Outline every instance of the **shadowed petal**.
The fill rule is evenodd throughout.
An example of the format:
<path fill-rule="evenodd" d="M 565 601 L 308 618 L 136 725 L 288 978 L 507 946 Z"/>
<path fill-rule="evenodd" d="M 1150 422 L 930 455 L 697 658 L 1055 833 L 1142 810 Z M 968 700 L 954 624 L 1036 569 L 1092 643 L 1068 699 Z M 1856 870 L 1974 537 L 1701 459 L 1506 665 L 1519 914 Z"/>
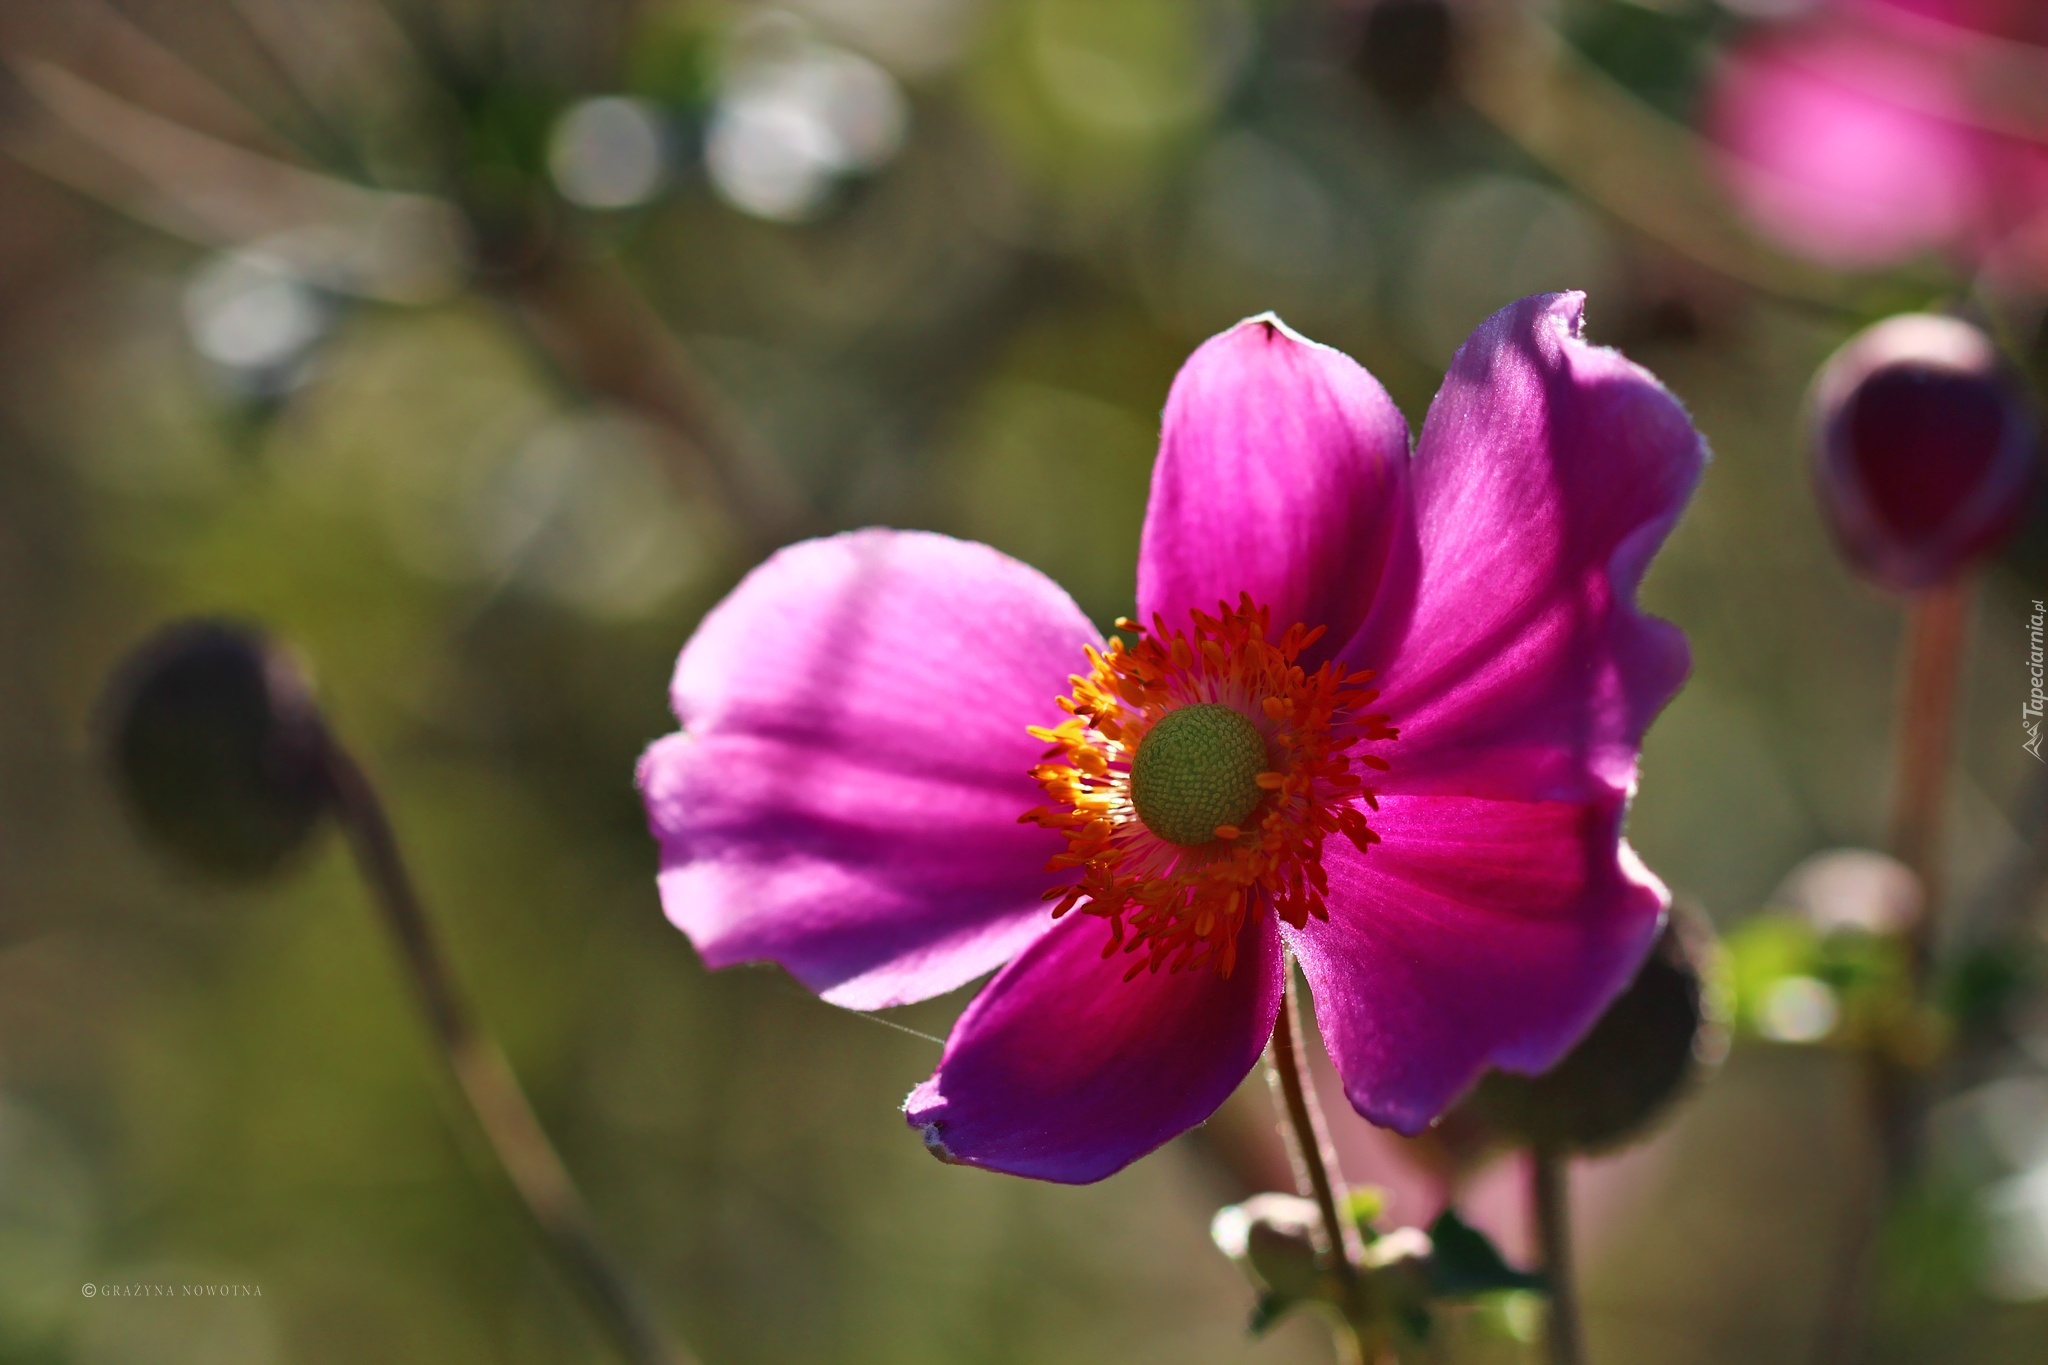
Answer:
<path fill-rule="evenodd" d="M 660 885 L 665 911 L 712 967 L 765 958 L 837 1004 L 871 1009 L 941 994 L 999 965 L 1051 923 L 1039 896 L 1051 881 L 1043 865 L 1064 844 L 1057 834 L 1017 820 L 1043 798 L 1028 772 L 1044 749 L 1025 728 L 1060 718 L 1053 701 L 1097 634 L 1069 597 L 1041 574 L 984 546 L 923 533 L 870 530 L 789 546 L 756 569 L 706 618 L 681 655 L 672 689 L 685 732 L 658 741 L 640 760 L 639 782 L 662 853 Z"/>
<path fill-rule="evenodd" d="M 1620 796 L 1587 804 L 1386 796 L 1373 824 L 1384 840 L 1366 857 L 1341 840 L 1325 845 L 1330 919 L 1286 932 L 1312 988 L 1319 1026 L 1353 1105 L 1368 1119 L 1413 1135 L 1439 1115 L 1488 1065 L 1535 1074 L 1556 1063 L 1627 984 L 1652 943 L 1669 896 L 1618 837 L 1624 804 Z"/>
<path fill-rule="evenodd" d="M 1380 669 L 1384 709 L 1402 734 L 1385 752 L 1394 768 L 1374 783 L 1380 790 L 1576 800 L 1630 788 L 1642 732 L 1686 675 L 1690 658 L 1679 630 L 1636 609 L 1635 587 L 1698 482 L 1705 446 L 1681 407 L 1650 374 L 1615 352 L 1580 341 L 1582 294 L 1527 298 L 1493 316 L 1460 349 L 1427 418 L 1412 468 L 1418 563 L 1391 580 L 1369 623 L 1344 650 L 1348 663 Z"/>
<path fill-rule="evenodd" d="M 1142 974 L 1127 983 L 1123 978 L 1137 959 L 1121 954 L 1102 957 L 1110 929 L 1101 918 L 1074 910 L 997 975 L 955 1025 L 938 1069 L 906 1101 L 905 1117 L 942 1159 L 1066 1184 L 1101 1180 L 1209 1117 L 1257 1062 L 1275 1023 L 1282 987 L 1280 947 L 1271 915 L 1248 921 L 1234 971 L 1227 979 L 1208 969 Z"/>
<path fill-rule="evenodd" d="M 1242 592 L 1271 609 L 1276 630 L 1298 621 L 1328 627 L 1330 648 L 1351 636 L 1370 604 L 1401 520 L 1408 439 L 1405 421 L 1375 379 L 1340 351 L 1308 342 L 1269 316 L 1243 322 L 1203 344 L 1183 366 L 1169 394 L 1140 551 L 1137 592 L 1140 619 L 1148 624 L 1156 611 L 1177 624 L 1189 608 L 1213 612 L 1219 599 L 1235 607 Z"/>

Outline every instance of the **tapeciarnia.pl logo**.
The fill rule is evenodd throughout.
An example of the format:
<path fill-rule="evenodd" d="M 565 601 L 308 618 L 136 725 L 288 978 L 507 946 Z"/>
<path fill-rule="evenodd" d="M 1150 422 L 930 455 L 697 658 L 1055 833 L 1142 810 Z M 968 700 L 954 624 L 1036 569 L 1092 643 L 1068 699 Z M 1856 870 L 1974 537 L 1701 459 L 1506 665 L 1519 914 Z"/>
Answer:
<path fill-rule="evenodd" d="M 2022 723 L 2026 736 L 2022 748 L 2039 761 L 2045 761 L 2041 752 L 2043 708 L 2048 708 L 2048 688 L 2044 688 L 2044 674 L 2048 674 L 2048 665 L 2044 665 L 2044 623 L 2048 623 L 2048 603 L 2036 598 L 2032 603 L 2033 610 L 2029 620 L 2028 634 L 2030 645 L 2028 659 L 2030 690 L 2028 700 L 2023 704 Z"/>

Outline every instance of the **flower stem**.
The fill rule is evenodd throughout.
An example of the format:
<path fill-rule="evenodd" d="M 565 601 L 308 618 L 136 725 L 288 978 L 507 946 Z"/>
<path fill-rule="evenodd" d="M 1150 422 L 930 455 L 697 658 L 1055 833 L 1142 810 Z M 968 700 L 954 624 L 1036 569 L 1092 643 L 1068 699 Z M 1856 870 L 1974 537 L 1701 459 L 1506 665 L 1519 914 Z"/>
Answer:
<path fill-rule="evenodd" d="M 690 1365 L 692 1357 L 672 1339 L 601 1245 L 586 1203 L 539 1122 L 499 1046 L 481 1026 L 452 973 L 439 940 L 425 914 L 379 796 L 353 757 L 331 737 L 327 744 L 327 763 L 336 814 L 361 874 L 411 976 L 432 1035 L 489 1146 L 562 1271 L 630 1365 Z"/>
<path fill-rule="evenodd" d="M 1859 1350 L 1866 1295 L 1885 1202 L 1882 1163 L 1874 1155 L 1861 1162 L 1850 1177 L 1847 1222 L 1830 1276 L 1812 1357 L 1817 1365 L 1852 1365 Z M 1866 1070 L 1875 1073 L 1876 1062 L 1866 1061 Z"/>
<path fill-rule="evenodd" d="M 1909 598 L 1899 689 L 1898 743 L 1890 831 L 1892 852 L 1916 874 L 1922 893 L 1920 912 L 1906 932 L 1915 997 L 1924 992 L 1933 963 L 1943 869 L 1941 833 L 1965 638 L 1974 584 L 1960 577 Z M 1910 1173 L 1924 1095 L 1920 1079 L 1891 1055 L 1873 1046 L 1863 1054 L 1863 1081 L 1875 1142 L 1874 1158 L 1853 1181 L 1849 1222 L 1824 1304 L 1814 1359 L 1826 1363 L 1852 1361 L 1859 1352 L 1878 1242 L 1889 1205 Z"/>
<path fill-rule="evenodd" d="M 1582 1365 L 1584 1354 L 1577 1298 L 1572 1272 L 1568 1201 L 1568 1157 L 1554 1148 L 1540 1142 L 1530 1149 L 1531 1194 L 1542 1266 L 1550 1295 L 1546 1331 L 1549 1365 Z"/>
<path fill-rule="evenodd" d="M 1910 942 L 1916 979 L 1924 981 L 1931 959 L 1940 895 L 1942 822 L 1965 635 L 1973 584 L 1960 578 L 1910 598 L 1901 679 L 1897 769 L 1890 834 L 1893 853 L 1919 876 L 1925 898 L 1921 915 L 1914 922 Z"/>
<path fill-rule="evenodd" d="M 1291 958 L 1286 962 L 1284 994 L 1271 1042 L 1267 1075 L 1285 1120 L 1283 1127 L 1299 1192 L 1317 1204 L 1324 1232 L 1322 1250 L 1343 1297 L 1351 1340 L 1343 1343 L 1356 1359 L 1362 1352 L 1355 1321 L 1362 1307 L 1361 1280 L 1358 1267 L 1362 1254 L 1362 1241 L 1347 1212 L 1348 1194 L 1316 1097 L 1299 1034 L 1298 988 Z"/>
<path fill-rule="evenodd" d="M 604 261 L 578 257 L 572 248 L 550 247 L 497 285 L 529 340 L 575 385 L 620 405 L 671 438 L 671 452 L 686 486 L 717 496 L 750 552 L 764 552 L 803 534 L 808 529 L 799 494 L 773 451 L 711 384 L 681 341 L 620 270 Z"/>

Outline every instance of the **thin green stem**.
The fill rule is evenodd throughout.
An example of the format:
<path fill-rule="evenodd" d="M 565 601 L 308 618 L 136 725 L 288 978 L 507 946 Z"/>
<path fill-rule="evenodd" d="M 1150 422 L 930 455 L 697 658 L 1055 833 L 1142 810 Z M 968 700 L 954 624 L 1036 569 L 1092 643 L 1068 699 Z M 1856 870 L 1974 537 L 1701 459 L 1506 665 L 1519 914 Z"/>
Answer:
<path fill-rule="evenodd" d="M 1361 1239 L 1347 1212 L 1348 1194 L 1317 1100 L 1301 1043 L 1296 979 L 1291 960 L 1286 965 L 1286 985 L 1269 1052 L 1268 1077 L 1285 1121 L 1282 1126 L 1296 1175 L 1298 1192 L 1317 1203 L 1323 1230 L 1321 1252 L 1342 1293 L 1348 1339 L 1340 1340 L 1340 1348 L 1348 1350 L 1351 1359 L 1362 1359 L 1363 1349 L 1355 1323 L 1362 1308 Z"/>
<path fill-rule="evenodd" d="M 603 1247 L 584 1199 L 538 1120 L 500 1048 L 478 1022 L 420 902 L 383 805 L 359 765 L 336 741 L 328 740 L 328 766 L 336 813 L 371 897 L 391 933 L 422 1005 L 432 1036 L 490 1148 L 560 1268 L 630 1365 L 691 1365 L 692 1356 L 674 1341 Z"/>
<path fill-rule="evenodd" d="M 1531 1195 L 1542 1266 L 1550 1295 L 1546 1332 L 1549 1365 L 1584 1365 L 1583 1340 L 1578 1303 L 1572 1267 L 1568 1193 L 1568 1156 L 1547 1145 L 1539 1144 L 1530 1149 Z"/>

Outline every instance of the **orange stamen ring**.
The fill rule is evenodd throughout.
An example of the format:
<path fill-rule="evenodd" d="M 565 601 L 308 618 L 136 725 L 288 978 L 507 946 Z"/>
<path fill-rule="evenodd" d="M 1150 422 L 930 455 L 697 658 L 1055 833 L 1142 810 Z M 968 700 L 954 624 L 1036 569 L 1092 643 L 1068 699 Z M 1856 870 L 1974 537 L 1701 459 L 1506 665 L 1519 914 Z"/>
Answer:
<path fill-rule="evenodd" d="M 1270 612 L 1244 595 L 1235 611 L 1219 602 L 1216 616 L 1192 611 L 1192 632 L 1169 630 L 1158 614 L 1149 630 L 1125 618 L 1117 627 L 1139 637 L 1130 647 L 1113 637 L 1104 652 L 1088 647 L 1089 673 L 1072 677 L 1072 695 L 1057 699 L 1069 720 L 1029 732 L 1052 747 L 1032 772 L 1050 802 L 1020 818 L 1065 833 L 1068 847 L 1048 863 L 1048 871 L 1080 870 L 1079 880 L 1048 890 L 1055 919 L 1077 907 L 1109 920 L 1110 937 L 1103 954 L 1143 953 L 1129 973 L 1208 966 L 1229 975 L 1243 924 L 1268 909 L 1297 929 L 1312 918 L 1327 919 L 1321 851 L 1328 834 L 1343 834 L 1362 852 L 1378 841 L 1364 813 L 1378 804 L 1364 773 L 1388 769 L 1386 760 L 1353 747 L 1397 738 L 1385 714 L 1364 711 L 1380 694 L 1363 686 L 1374 674 L 1327 660 L 1311 674 L 1295 661 L 1325 630 L 1296 623 L 1271 643 Z M 1151 729 L 1186 706 L 1229 707 L 1263 736 L 1270 768 L 1255 775 L 1259 801 L 1239 820 L 1216 825 L 1207 841 L 1171 826 L 1172 841 L 1148 826 L 1132 800 L 1132 764 Z"/>

